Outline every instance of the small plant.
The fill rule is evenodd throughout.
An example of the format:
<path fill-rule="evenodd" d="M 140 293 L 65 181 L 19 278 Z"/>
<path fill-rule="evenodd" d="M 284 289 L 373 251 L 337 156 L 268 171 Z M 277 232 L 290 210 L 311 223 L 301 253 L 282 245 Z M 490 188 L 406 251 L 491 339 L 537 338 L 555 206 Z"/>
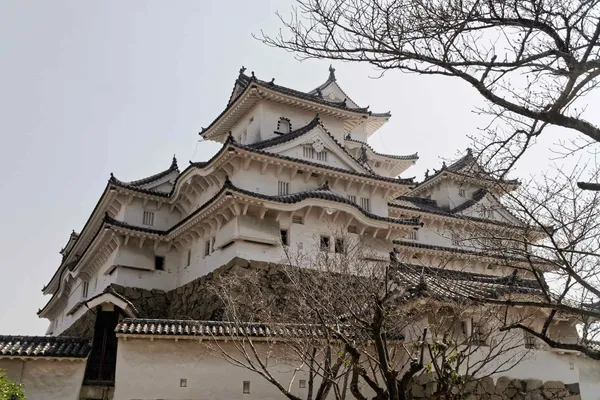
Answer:
<path fill-rule="evenodd" d="M 3 370 L 0 370 L 0 400 L 24 400 L 25 396 L 22 385 L 18 383 L 11 381 L 5 374 Z"/>

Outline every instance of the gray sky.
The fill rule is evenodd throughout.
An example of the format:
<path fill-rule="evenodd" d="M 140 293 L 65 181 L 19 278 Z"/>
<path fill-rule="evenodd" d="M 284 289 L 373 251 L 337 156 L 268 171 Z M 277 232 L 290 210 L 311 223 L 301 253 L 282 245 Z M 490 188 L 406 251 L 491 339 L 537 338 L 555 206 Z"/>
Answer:
<path fill-rule="evenodd" d="M 180 167 L 185 167 L 197 148 L 194 160 L 206 160 L 219 147 L 211 143 L 198 143 L 200 127 L 208 125 L 224 108 L 242 64 L 260 78 L 302 90 L 312 89 L 327 79 L 329 61 L 297 62 L 291 53 L 266 47 L 250 36 L 262 28 L 273 33 L 279 26 L 275 10 L 289 11 L 289 0 L 213 1 L 49 1 L 3 0 L 0 4 L 0 134 L 2 138 L 0 165 L 4 178 L 0 190 L 1 207 L 0 298 L 0 334 L 44 334 L 48 321 L 37 318 L 36 311 L 48 301 L 40 292 L 60 263 L 59 251 L 73 229 L 79 233 L 107 183 L 110 171 L 123 180 L 137 179 L 168 168 L 173 154 L 177 155 Z M 338 82 L 356 102 L 375 111 L 392 111 L 393 119 L 369 140 L 377 151 L 398 154 L 420 153 L 419 163 L 402 176 L 421 176 L 426 168 L 439 167 L 441 158 L 450 158 L 469 145 L 465 134 L 474 132 L 479 122 L 470 110 L 480 101 L 473 89 L 455 80 L 391 73 L 380 80 L 369 78 L 378 75 L 368 65 L 335 63 Z M 525 163 L 518 175 L 527 175 L 548 159 L 540 156 Z"/>

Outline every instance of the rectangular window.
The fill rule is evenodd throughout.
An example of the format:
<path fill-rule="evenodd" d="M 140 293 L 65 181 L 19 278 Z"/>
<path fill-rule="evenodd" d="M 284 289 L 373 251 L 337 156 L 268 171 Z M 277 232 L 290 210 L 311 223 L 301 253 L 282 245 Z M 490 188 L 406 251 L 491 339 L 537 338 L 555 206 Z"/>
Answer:
<path fill-rule="evenodd" d="M 322 235 L 320 238 L 320 250 L 323 251 L 330 251 L 330 238 L 331 237 Z"/>
<path fill-rule="evenodd" d="M 345 242 L 343 238 L 336 238 L 335 241 L 335 253 L 344 254 L 346 254 L 346 249 Z"/>
<path fill-rule="evenodd" d="M 459 188 L 458 191 L 458 195 L 461 197 L 466 197 L 465 194 L 465 189 L 463 188 Z"/>
<path fill-rule="evenodd" d="M 204 257 L 210 255 L 210 251 L 211 247 L 210 239 L 207 239 L 205 242 L 204 253 Z"/>
<path fill-rule="evenodd" d="M 417 240 L 417 231 L 413 231 L 415 230 L 408 232 L 406 236 L 406 239 L 415 240 Z"/>
<path fill-rule="evenodd" d="M 464 336 L 467 337 L 469 336 L 468 321 L 461 321 L 461 331 Z"/>
<path fill-rule="evenodd" d="M 292 219 L 292 223 L 299 224 L 303 224 L 303 217 L 301 216 L 293 216 Z"/>
<path fill-rule="evenodd" d="M 356 203 L 356 196 L 354 195 L 347 195 L 347 198 L 350 202 L 355 203 Z"/>
<path fill-rule="evenodd" d="M 155 256 L 155 270 L 160 270 L 160 271 L 164 270 L 165 257 L 159 256 Z"/>
<path fill-rule="evenodd" d="M 250 381 L 243 381 L 243 394 L 250 394 Z"/>
<path fill-rule="evenodd" d="M 187 255 L 186 266 L 190 266 L 191 262 L 191 249 L 187 251 Z"/>
<path fill-rule="evenodd" d="M 215 238 L 214 236 L 211 240 L 211 253 L 215 251 Z"/>
<path fill-rule="evenodd" d="M 187 379 L 180 379 L 180 387 L 187 387 Z"/>
<path fill-rule="evenodd" d="M 143 214 L 143 223 L 144 225 L 153 226 L 154 222 L 154 212 L 144 211 Z"/>
<path fill-rule="evenodd" d="M 348 227 L 348 231 L 349 233 L 358 234 L 358 230 L 357 226 L 353 225 L 351 225 Z"/>
<path fill-rule="evenodd" d="M 317 160 L 322 161 L 327 161 L 327 151 L 323 150 L 323 151 L 317 153 Z"/>
<path fill-rule="evenodd" d="M 289 243 L 288 230 L 280 230 L 280 236 L 282 244 L 283 245 L 289 245 Z"/>
<path fill-rule="evenodd" d="M 471 341 L 475 343 L 480 344 L 485 343 L 484 337 L 483 330 L 481 326 L 472 322 Z"/>
<path fill-rule="evenodd" d="M 82 298 L 84 299 L 88 297 L 89 286 L 89 282 L 88 281 L 84 281 L 82 284 Z"/>
<path fill-rule="evenodd" d="M 528 332 L 524 332 L 524 343 L 525 347 L 529 349 L 533 349 L 536 348 L 536 339 L 533 335 Z"/>
<path fill-rule="evenodd" d="M 299 380 L 299 388 L 306 388 L 306 380 Z"/>
<path fill-rule="evenodd" d="M 315 154 L 314 148 L 310 147 L 303 147 L 303 154 L 304 158 L 307 158 L 314 159 L 314 152 Z"/>
<path fill-rule="evenodd" d="M 365 198 L 361 197 L 360 199 L 361 203 L 361 207 L 366 211 L 370 211 L 370 200 L 369 198 Z"/>
<path fill-rule="evenodd" d="M 288 195 L 289 193 L 289 183 L 287 182 L 283 182 L 279 181 L 278 184 L 278 194 L 281 195 Z"/>

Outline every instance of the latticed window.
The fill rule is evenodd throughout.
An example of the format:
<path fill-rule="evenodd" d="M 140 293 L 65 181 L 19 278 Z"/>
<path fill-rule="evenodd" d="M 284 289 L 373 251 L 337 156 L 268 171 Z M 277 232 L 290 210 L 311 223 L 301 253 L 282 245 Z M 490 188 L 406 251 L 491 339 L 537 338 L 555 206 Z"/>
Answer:
<path fill-rule="evenodd" d="M 451 239 L 452 245 L 457 246 L 459 246 L 461 241 L 461 240 L 458 234 L 456 233 L 452 233 L 451 235 Z"/>
<path fill-rule="evenodd" d="M 413 231 L 415 230 L 408 232 L 406 236 L 406 239 L 415 240 L 417 240 L 417 231 Z"/>
<path fill-rule="evenodd" d="M 143 223 L 144 225 L 153 226 L 154 222 L 154 212 L 146 211 L 144 211 L 143 214 Z"/>
<path fill-rule="evenodd" d="M 303 148 L 303 157 L 306 158 L 314 159 L 315 157 L 315 152 L 314 148 L 306 146 L 304 147 Z"/>
<path fill-rule="evenodd" d="M 89 286 L 89 282 L 88 281 L 84 281 L 82 284 L 82 298 L 84 298 L 84 299 L 88 297 Z"/>
<path fill-rule="evenodd" d="M 458 191 L 458 195 L 461 197 L 466 197 L 465 189 L 463 188 L 459 188 Z"/>
<path fill-rule="evenodd" d="M 279 181 L 278 184 L 278 194 L 281 195 L 285 195 L 289 194 L 289 183 L 287 182 L 283 182 Z"/>
<path fill-rule="evenodd" d="M 327 161 L 327 152 L 328 151 L 324 150 L 323 151 L 316 153 L 316 156 L 317 160 L 322 161 Z"/>
<path fill-rule="evenodd" d="M 320 237 L 320 250 L 323 251 L 330 251 L 330 237 L 328 236 L 324 236 L 324 235 Z"/>
<path fill-rule="evenodd" d="M 528 332 L 524 332 L 524 343 L 525 347 L 529 349 L 533 349 L 536 348 L 536 340 L 535 336 L 534 336 Z"/>
<path fill-rule="evenodd" d="M 370 204 L 370 200 L 369 198 L 365 198 L 361 197 L 360 200 L 360 204 L 363 209 L 367 211 L 370 211 L 371 209 Z"/>
<path fill-rule="evenodd" d="M 348 226 L 348 233 L 358 234 L 358 230 L 357 226 L 353 225 L 349 225 L 351 226 Z"/>
<path fill-rule="evenodd" d="M 303 217 L 301 216 L 293 216 L 292 219 L 292 223 L 299 224 L 303 224 Z"/>
<path fill-rule="evenodd" d="M 347 199 L 353 203 L 356 203 L 356 196 L 354 195 L 347 195 Z"/>

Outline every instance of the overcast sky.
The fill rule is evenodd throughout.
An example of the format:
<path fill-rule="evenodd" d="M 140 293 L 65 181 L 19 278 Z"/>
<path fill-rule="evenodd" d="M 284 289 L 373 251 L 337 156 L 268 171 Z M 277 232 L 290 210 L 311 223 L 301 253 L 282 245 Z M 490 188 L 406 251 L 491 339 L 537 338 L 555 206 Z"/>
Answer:
<path fill-rule="evenodd" d="M 60 251 L 72 230 L 80 231 L 106 185 L 111 171 L 122 180 L 138 179 L 167 168 L 174 153 L 183 168 L 191 161 L 207 160 L 219 147 L 213 143 L 198 143 L 200 128 L 209 124 L 224 108 L 242 64 L 260 78 L 302 90 L 312 89 L 327 79 L 329 62 L 324 60 L 299 63 L 291 53 L 266 47 L 251 37 L 262 29 L 274 33 L 280 25 L 274 12 L 290 10 L 289 0 L 149 1 L 44 1 L 4 0 L 0 1 L 0 133 L 2 140 L 0 159 L 3 181 L 0 187 L 1 214 L 0 251 L 0 334 L 43 334 L 49 322 L 37 318 L 36 311 L 49 300 L 40 293 L 60 263 Z M 441 78 L 390 73 L 382 79 L 367 65 L 346 64 L 334 63 L 339 84 L 361 106 L 371 105 L 371 111 L 392 111 L 393 119 L 370 138 L 370 144 L 378 151 L 396 154 L 420 153 L 419 163 L 402 175 L 421 177 L 426 168 L 438 168 L 443 158 L 451 158 L 469 145 L 465 134 L 475 133 L 479 122 L 470 110 L 480 101 L 473 89 L 459 82 Z M 517 175 L 527 175 L 547 163 L 547 156 L 540 155 L 524 163 Z"/>

